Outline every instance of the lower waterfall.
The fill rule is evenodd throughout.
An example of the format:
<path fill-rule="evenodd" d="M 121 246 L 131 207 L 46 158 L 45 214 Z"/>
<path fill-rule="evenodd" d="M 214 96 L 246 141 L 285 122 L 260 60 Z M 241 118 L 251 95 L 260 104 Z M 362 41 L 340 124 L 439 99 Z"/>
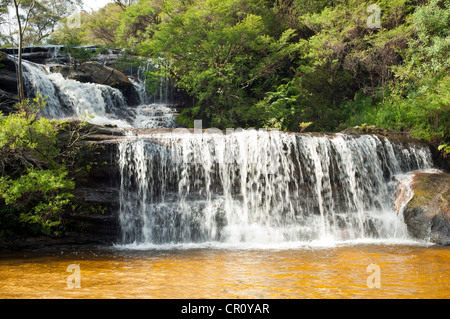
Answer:
<path fill-rule="evenodd" d="M 384 138 L 369 135 L 355 136 L 341 134 L 331 135 L 318 135 L 283 133 L 276 131 L 253 130 L 237 131 L 230 134 L 190 133 L 179 133 L 162 133 L 144 136 L 130 136 L 119 145 L 119 160 L 121 172 L 120 222 L 122 231 L 121 244 L 148 245 L 199 243 L 211 242 L 233 244 L 267 244 L 321 241 L 325 240 L 340 241 L 374 238 L 391 239 L 408 237 L 406 226 L 396 213 L 393 202 L 396 183 L 395 176 L 412 170 L 429 168 L 433 165 L 429 148 L 413 145 L 399 145 Z"/>

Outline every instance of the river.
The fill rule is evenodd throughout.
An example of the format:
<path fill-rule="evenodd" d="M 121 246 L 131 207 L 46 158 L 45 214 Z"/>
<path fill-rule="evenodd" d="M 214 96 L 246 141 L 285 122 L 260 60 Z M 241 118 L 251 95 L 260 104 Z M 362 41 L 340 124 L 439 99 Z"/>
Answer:
<path fill-rule="evenodd" d="M 75 249 L 68 248 L 50 251 L 26 251 L 18 253 L 0 255 L 0 298 L 5 299 L 21 298 L 46 299 L 72 298 L 107 299 L 263 299 L 356 298 L 360 299 L 389 298 L 424 298 L 429 299 L 450 297 L 450 248 L 411 242 L 386 243 L 380 242 L 358 242 L 340 245 L 297 245 L 292 243 L 290 247 L 246 248 L 185 245 L 138 248 L 116 246 Z M 74 287 L 76 280 L 68 277 L 77 274 L 66 271 L 70 265 L 79 265 L 79 288 Z"/>

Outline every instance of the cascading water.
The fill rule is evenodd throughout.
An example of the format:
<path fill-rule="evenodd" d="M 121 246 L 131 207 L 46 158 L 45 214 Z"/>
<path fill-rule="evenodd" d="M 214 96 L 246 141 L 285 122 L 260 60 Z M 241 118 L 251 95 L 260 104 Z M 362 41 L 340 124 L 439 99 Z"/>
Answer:
<path fill-rule="evenodd" d="M 129 78 L 139 96 L 140 104 L 136 110 L 136 115 L 133 123 L 133 127 L 140 128 L 160 128 L 164 127 L 173 128 L 177 127 L 175 120 L 177 113 L 176 109 L 168 103 L 169 98 L 168 93 L 168 81 L 166 77 L 161 77 L 155 89 L 155 94 L 152 95 L 147 93 L 147 80 L 145 75 L 148 73 L 150 68 L 157 68 L 159 65 L 152 63 L 148 63 L 140 67 L 137 74 L 137 80 L 132 77 Z"/>
<path fill-rule="evenodd" d="M 120 211 L 119 215 L 122 232 L 121 244 L 155 245 L 181 243 L 194 243 L 259 244 L 333 242 L 378 238 L 389 240 L 408 237 L 406 227 L 393 202 L 397 184 L 396 177 L 417 169 L 427 169 L 432 166 L 431 153 L 425 146 L 398 144 L 377 136 L 323 135 L 295 134 L 250 130 L 227 133 L 202 131 L 194 133 L 174 131 L 149 135 L 130 135 L 119 144 L 119 161 L 121 172 Z M 156 95 L 147 95 L 145 78 L 130 78 L 139 96 L 140 105 L 133 110 L 129 109 L 121 92 L 108 86 L 67 80 L 60 73 L 49 73 L 46 67 L 24 61 L 26 86 L 31 95 L 39 93 L 48 97 L 44 115 L 55 118 L 95 116 L 91 121 L 98 124 L 116 124 L 121 127 L 150 128 L 175 128 L 176 111 L 167 104 L 168 93 L 166 79 L 161 79 Z"/>
<path fill-rule="evenodd" d="M 157 134 L 149 136 L 131 136 L 120 144 L 120 164 L 122 177 L 120 218 L 123 244 L 150 244 L 218 242 L 231 244 L 248 243 L 265 244 L 330 240 L 336 241 L 370 238 L 406 238 L 407 234 L 405 225 L 396 214 L 392 204 L 395 186 L 394 175 L 411 170 L 431 167 L 431 157 L 428 148 L 411 145 L 404 147 L 374 136 L 363 136 L 355 137 L 341 134 L 318 136 L 248 130 L 229 134 L 199 134 L 185 133 Z"/>
<path fill-rule="evenodd" d="M 131 113 L 127 109 L 127 104 L 125 99 L 119 90 L 106 85 L 90 83 L 83 83 L 70 79 L 66 79 L 59 73 L 51 73 L 46 70 L 44 66 L 32 63 L 27 61 L 23 61 L 25 83 L 30 96 L 38 94 L 47 97 L 46 106 L 42 113 L 45 116 L 58 119 L 71 117 L 87 119 L 96 124 L 115 124 L 125 127 L 130 125 L 124 118 L 131 117 Z"/>
<path fill-rule="evenodd" d="M 141 128 L 164 127 L 175 127 L 176 109 L 168 104 L 168 82 L 164 76 L 158 83 L 156 93 L 152 95 L 147 92 L 145 75 L 153 65 L 149 63 L 146 67 L 141 67 L 138 73 L 138 78 L 129 77 L 139 98 L 140 102 L 136 109 L 128 107 L 127 102 L 120 90 L 105 85 L 90 83 L 82 83 L 78 81 L 64 78 L 61 73 L 51 73 L 46 66 L 37 64 L 27 61 L 23 61 L 25 83 L 29 97 L 33 97 L 38 94 L 47 97 L 46 106 L 42 112 L 43 116 L 56 119 L 73 118 L 87 120 L 95 124 L 111 124 L 127 128 L 134 127 Z"/>

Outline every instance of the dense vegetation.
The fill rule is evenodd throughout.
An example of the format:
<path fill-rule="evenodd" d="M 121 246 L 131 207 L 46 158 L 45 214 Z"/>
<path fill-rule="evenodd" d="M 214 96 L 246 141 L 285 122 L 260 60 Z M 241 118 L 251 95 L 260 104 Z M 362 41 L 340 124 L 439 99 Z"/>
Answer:
<path fill-rule="evenodd" d="M 79 178 L 83 169 L 80 164 L 78 153 L 80 146 L 79 142 L 84 138 L 83 128 L 86 124 L 51 120 L 44 117 L 38 117 L 38 113 L 45 105 L 45 99 L 39 96 L 31 100 L 27 99 L 16 105 L 18 111 L 7 116 L 0 116 L 0 243 L 6 236 L 25 234 L 42 234 L 56 236 L 60 234 L 64 228 L 62 213 L 68 209 L 73 196 L 72 191 L 75 186 L 74 178 Z"/>
<path fill-rule="evenodd" d="M 339 131 L 351 126 L 374 125 L 380 128 L 407 132 L 437 144 L 445 153 L 450 153 L 450 2 L 442 0 L 390 0 L 368 1 L 345 0 L 118 0 L 93 13 L 82 12 L 79 17 L 70 16 L 69 5 L 78 4 L 79 0 L 52 1 L 22 0 L 23 10 L 34 8 L 23 30 L 25 45 L 50 43 L 65 45 L 67 51 L 80 60 L 90 58 L 78 45 L 100 44 L 106 48 L 124 48 L 127 56 L 138 55 L 163 61 L 166 67 L 148 72 L 148 83 L 163 75 L 171 77 L 178 89 L 191 97 L 194 102 L 182 112 L 178 119 L 181 124 L 192 126 L 195 119 L 203 119 L 203 127 L 260 127 L 294 131 Z M 67 151 L 62 151 L 56 137 L 61 124 L 44 118 L 37 119 L 35 111 L 44 103 L 38 100 L 21 102 L 18 113 L 0 117 L 0 198 L 3 202 L 0 215 L 2 225 L 35 227 L 36 232 L 55 233 L 61 221 L 58 214 L 69 202 L 74 184 L 68 173 Z M 0 35 L 2 45 L 16 45 L 14 32 Z M 1 0 L 0 25 L 4 22 L 5 8 L 12 0 Z M 373 3 L 381 9 L 379 25 Z"/>
<path fill-rule="evenodd" d="M 102 44 L 106 46 L 127 48 L 130 53 L 156 58 L 163 58 L 170 66 L 168 70 L 180 89 L 185 91 L 195 98 L 195 105 L 185 110 L 179 118 L 181 123 L 192 127 L 194 119 L 203 119 L 207 125 L 221 128 L 232 127 L 263 127 L 294 131 L 307 129 L 313 131 L 334 131 L 361 124 L 409 132 L 421 138 L 438 142 L 450 152 L 449 42 L 450 2 L 437 0 L 384 0 L 375 2 L 350 0 L 330 1 L 293 0 L 277 1 L 255 0 L 141 0 L 124 2 L 117 1 L 92 14 L 83 13 L 79 29 L 62 25 L 52 37 L 52 42 L 62 44 Z M 370 4 L 378 4 L 381 16 L 380 25 L 374 24 L 374 12 Z"/>

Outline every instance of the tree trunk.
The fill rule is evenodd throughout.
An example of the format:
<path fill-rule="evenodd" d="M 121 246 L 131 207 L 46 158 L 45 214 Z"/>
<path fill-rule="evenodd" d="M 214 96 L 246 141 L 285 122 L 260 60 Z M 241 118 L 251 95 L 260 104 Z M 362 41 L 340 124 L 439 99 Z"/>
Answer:
<path fill-rule="evenodd" d="M 15 0 L 13 1 L 16 13 L 16 16 L 19 28 L 19 37 L 18 60 L 17 80 L 18 92 L 18 98 L 21 103 L 25 98 L 25 93 L 23 76 L 22 61 L 23 39 L 29 20 L 30 14 L 34 7 L 36 2 L 35 0 L 32 1 L 28 9 L 28 13 L 27 13 L 23 26 L 21 21 L 19 11 L 21 0 Z"/>
<path fill-rule="evenodd" d="M 23 33 L 22 26 L 19 13 L 19 2 L 16 0 L 14 0 L 14 4 L 16 12 L 16 16 L 19 28 L 19 38 L 18 57 L 17 80 L 18 96 L 19 102 L 21 102 L 25 99 L 24 84 L 23 80 L 22 59 L 23 35 Z"/>

